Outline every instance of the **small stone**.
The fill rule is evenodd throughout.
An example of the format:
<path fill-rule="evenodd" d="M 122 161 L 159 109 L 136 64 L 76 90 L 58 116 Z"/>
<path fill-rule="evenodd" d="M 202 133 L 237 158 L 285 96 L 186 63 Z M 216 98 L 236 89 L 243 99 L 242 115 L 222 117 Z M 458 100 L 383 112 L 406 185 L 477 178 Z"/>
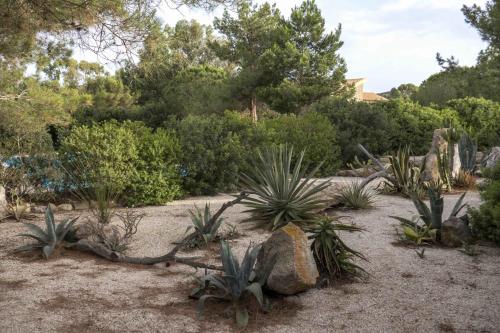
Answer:
<path fill-rule="evenodd" d="M 76 201 L 78 202 L 74 202 L 73 205 L 75 210 L 85 210 L 90 209 L 90 205 L 88 201 Z"/>
<path fill-rule="evenodd" d="M 35 214 L 44 214 L 46 210 L 47 207 L 45 206 L 35 206 L 31 207 L 31 212 Z"/>
<path fill-rule="evenodd" d="M 3 207 L 7 205 L 6 196 L 5 188 L 4 187 L 0 185 L 0 207 Z"/>
<path fill-rule="evenodd" d="M 57 206 L 57 210 L 60 211 L 71 211 L 73 210 L 73 206 L 71 204 L 67 203 L 63 204 L 59 204 L 61 205 Z"/>
<path fill-rule="evenodd" d="M 472 239 L 472 234 L 469 226 L 467 221 L 461 218 L 455 217 L 451 217 L 451 218 L 443 222 L 441 228 L 441 243 L 446 246 L 451 247 L 459 247 L 466 243 L 470 242 Z"/>
<path fill-rule="evenodd" d="M 49 203 L 48 206 L 52 211 L 52 212 L 56 212 L 58 208 L 55 204 L 51 203 Z"/>
<path fill-rule="evenodd" d="M 257 267 L 264 267 L 276 255 L 276 263 L 267 281 L 267 285 L 269 289 L 281 294 L 288 295 L 293 295 L 311 288 L 316 285 L 316 281 L 319 275 L 316 265 L 308 244 L 308 240 L 306 234 L 297 226 L 290 222 L 289 224 L 274 232 L 268 240 L 263 243 L 262 249 L 258 257 Z"/>

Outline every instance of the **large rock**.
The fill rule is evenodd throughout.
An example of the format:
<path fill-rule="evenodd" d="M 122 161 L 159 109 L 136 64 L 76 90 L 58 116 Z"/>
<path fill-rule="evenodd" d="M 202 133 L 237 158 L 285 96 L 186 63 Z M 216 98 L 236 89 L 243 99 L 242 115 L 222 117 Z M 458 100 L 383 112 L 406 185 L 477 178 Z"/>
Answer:
<path fill-rule="evenodd" d="M 500 162 L 500 147 L 493 147 L 490 151 L 488 155 L 484 158 L 483 162 L 482 162 L 484 167 L 489 168 L 494 168 L 498 162 L 499 164 Z"/>
<path fill-rule="evenodd" d="M 472 234 L 469 226 L 466 220 L 456 217 L 452 217 L 442 223 L 441 232 L 441 243 L 446 246 L 451 247 L 459 247 L 466 243 L 472 241 Z"/>
<path fill-rule="evenodd" d="M 438 156 L 444 154 L 448 154 L 448 143 L 445 138 L 448 128 L 442 128 L 440 129 L 436 129 L 433 134 L 433 138 L 431 147 L 429 151 L 425 156 L 425 164 L 424 171 L 422 175 L 423 181 L 436 181 L 439 179 Z M 458 175 L 461 165 L 458 152 L 458 144 L 454 144 L 453 151 L 453 156 L 450 157 L 451 174 L 453 177 Z"/>
<path fill-rule="evenodd" d="M 7 205 L 6 196 L 5 188 L 4 187 L 0 185 L 0 208 L 2 208 L 6 206 Z"/>
<path fill-rule="evenodd" d="M 286 295 L 293 295 L 311 288 L 315 286 L 319 274 L 313 257 L 308 244 L 308 240 L 306 235 L 300 228 L 291 223 L 274 232 L 268 240 L 264 243 L 258 258 L 257 266 L 265 266 L 276 255 L 276 263 L 267 281 L 268 288 L 278 293 Z"/>

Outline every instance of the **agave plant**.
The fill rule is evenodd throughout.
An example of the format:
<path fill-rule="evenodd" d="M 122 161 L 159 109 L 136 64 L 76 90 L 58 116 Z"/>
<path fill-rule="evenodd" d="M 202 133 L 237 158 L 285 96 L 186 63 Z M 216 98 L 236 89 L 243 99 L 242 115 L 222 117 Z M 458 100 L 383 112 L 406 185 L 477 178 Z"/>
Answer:
<path fill-rule="evenodd" d="M 352 249 L 343 242 L 338 235 L 337 231 L 357 232 L 363 230 L 355 225 L 351 225 L 336 223 L 334 217 L 324 216 L 310 222 L 312 222 L 306 230 L 310 234 L 309 239 L 312 239 L 311 249 L 320 273 L 331 278 L 339 278 L 344 276 L 357 277 L 364 277 L 368 273 L 362 268 L 353 262 L 354 256 L 366 261 L 366 258 L 359 252 Z"/>
<path fill-rule="evenodd" d="M 202 315 L 207 300 L 212 298 L 230 302 L 235 312 L 235 319 L 238 326 L 243 327 L 247 325 L 249 317 L 248 311 L 245 303 L 250 295 L 254 297 L 262 308 L 264 305 L 264 296 L 262 291 L 262 287 L 265 283 L 275 264 L 275 260 L 272 260 L 268 267 L 262 267 L 259 272 L 254 272 L 254 266 L 262 245 L 247 249 L 241 265 L 234 256 L 227 242 L 221 241 L 221 258 L 224 271 L 223 275 L 210 274 L 201 278 L 201 291 L 203 294 L 199 299 L 198 308 L 199 314 Z M 194 290 L 195 295 L 200 292 L 200 288 Z"/>
<path fill-rule="evenodd" d="M 36 243 L 26 245 L 18 248 L 17 251 L 30 251 L 38 249 L 42 249 L 42 253 L 47 260 L 59 244 L 66 238 L 77 218 L 64 220 L 57 225 L 55 223 L 54 216 L 52 211 L 49 206 L 46 210 L 45 215 L 46 231 L 34 224 L 28 223 L 23 223 L 31 233 L 23 233 L 18 236 L 31 238 L 37 241 Z"/>
<path fill-rule="evenodd" d="M 208 202 L 203 211 L 199 208 L 195 207 L 196 211 L 194 213 L 191 209 L 189 212 L 191 216 L 191 219 L 193 226 L 188 227 L 187 231 L 194 227 L 195 230 L 198 236 L 198 239 L 194 241 L 200 241 L 200 240 L 206 244 L 215 240 L 216 236 L 217 238 L 218 231 L 224 219 L 219 217 L 213 224 L 208 222 L 211 222 L 212 216 Z"/>
<path fill-rule="evenodd" d="M 257 220 L 267 225 L 273 230 L 277 229 L 292 221 L 298 221 L 311 219 L 314 211 L 324 206 L 325 202 L 318 197 L 318 193 L 330 186 L 328 181 L 317 181 L 312 178 L 321 166 L 321 163 L 309 173 L 301 166 L 305 151 L 301 152 L 292 169 L 293 147 L 282 146 L 274 147 L 258 153 L 257 157 L 253 162 L 254 168 L 247 174 L 242 174 L 242 183 L 252 195 L 241 202 L 251 208 L 245 212 L 252 212 L 253 218 L 246 221 Z"/>
<path fill-rule="evenodd" d="M 418 212 L 420 220 L 423 222 L 423 225 L 417 221 L 395 216 L 389 216 L 401 222 L 405 226 L 412 228 L 417 235 L 425 235 L 426 238 L 430 237 L 438 241 L 440 240 L 440 233 L 443 220 L 442 216 L 444 207 L 444 202 L 441 191 L 436 187 L 432 187 L 428 189 L 430 205 L 428 207 L 420 198 L 413 196 L 412 200 Z M 449 217 L 456 217 L 461 210 L 467 205 L 462 203 L 466 193 L 463 193 L 455 204 Z"/>
<path fill-rule="evenodd" d="M 11 195 L 11 201 L 6 204 L 4 208 L 6 215 L 4 218 L 8 218 L 12 217 L 13 218 L 17 221 L 19 221 L 25 216 L 29 209 L 29 205 L 17 195 Z"/>
<path fill-rule="evenodd" d="M 465 133 L 461 136 L 458 147 L 459 149 L 459 154 L 461 165 L 461 169 L 472 174 L 474 172 L 476 164 L 477 145 L 471 137 Z"/>
<path fill-rule="evenodd" d="M 395 155 L 389 156 L 390 166 L 389 171 L 393 177 L 391 178 L 386 178 L 384 185 L 388 188 L 390 192 L 401 193 L 407 196 L 411 196 L 416 195 L 422 198 L 423 194 L 423 190 L 420 176 L 422 172 L 423 164 L 420 168 L 411 166 L 410 161 L 410 148 L 406 147 L 398 150 Z"/>
<path fill-rule="evenodd" d="M 374 197 L 376 193 L 362 184 L 358 182 L 353 182 L 343 185 L 335 196 L 344 207 L 355 209 L 364 209 L 372 207 L 374 203 Z"/>

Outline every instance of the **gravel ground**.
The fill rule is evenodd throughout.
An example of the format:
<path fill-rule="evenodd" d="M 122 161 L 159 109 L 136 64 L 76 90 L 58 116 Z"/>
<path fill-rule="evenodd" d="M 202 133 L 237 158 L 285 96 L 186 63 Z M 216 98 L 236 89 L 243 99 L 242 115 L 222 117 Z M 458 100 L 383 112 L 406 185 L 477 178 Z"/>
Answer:
<path fill-rule="evenodd" d="M 387 215 L 413 216 L 415 212 L 410 200 L 393 196 L 379 196 L 375 208 L 363 211 L 342 211 L 337 214 L 350 216 L 353 222 L 367 230 L 363 233 L 342 235 L 347 243 L 367 256 L 370 262 L 359 262 L 372 276 L 365 282 L 345 282 L 323 289 L 314 289 L 294 297 L 273 298 L 274 309 L 267 315 L 253 310 L 248 332 L 500 332 L 500 249 L 486 246 L 479 247 L 480 255 L 472 257 L 453 249 L 430 247 L 425 250 L 425 259 L 420 259 L 412 248 L 399 245 L 396 230 L 397 223 Z M 225 304 L 208 304 L 204 319 L 197 318 L 196 303 L 187 297 L 194 284 L 195 276 L 203 274 L 183 265 L 159 265 L 148 267 L 111 263 L 88 254 L 63 250 L 47 262 L 34 255 L 21 256 L 11 253 L 21 240 L 14 236 L 22 230 L 20 224 L 15 222 L 0 223 L 0 332 L 228 332 L 237 331 L 231 316 L 225 312 Z M 165 206 L 144 208 L 145 217 L 128 253 L 135 256 L 154 256 L 166 253 L 172 246 L 172 242 L 182 237 L 190 220 L 187 211 L 195 204 L 201 207 L 209 201 L 213 210 L 232 198 L 226 194 L 213 197 L 200 197 L 174 202 Z M 250 242 L 262 242 L 270 233 L 250 229 L 250 225 L 238 223 L 247 217 L 242 206 L 236 206 L 225 211 L 226 222 L 235 225 L 242 236 L 231 242 L 235 252 L 241 257 Z M 188 255 L 203 255 L 207 262 L 217 263 L 216 247 L 205 251 L 192 252 Z M 459 195 L 447 195 L 445 199 L 445 215 L 451 208 Z M 468 193 L 465 199 L 473 206 L 480 205 L 477 193 Z M 40 214 L 33 221 L 38 224 L 44 223 Z M 89 212 L 80 211 L 65 215 L 85 215 Z"/>

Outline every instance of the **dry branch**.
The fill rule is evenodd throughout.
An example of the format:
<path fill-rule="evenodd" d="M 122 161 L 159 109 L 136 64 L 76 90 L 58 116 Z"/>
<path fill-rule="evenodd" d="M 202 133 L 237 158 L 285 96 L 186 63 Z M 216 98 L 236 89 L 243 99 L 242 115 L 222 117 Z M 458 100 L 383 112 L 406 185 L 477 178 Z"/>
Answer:
<path fill-rule="evenodd" d="M 191 266 L 197 268 L 203 268 L 215 270 L 222 270 L 222 266 L 218 266 L 201 263 L 196 261 L 197 257 L 177 257 L 176 255 L 185 243 L 193 239 L 197 236 L 196 231 L 188 235 L 169 252 L 163 256 L 155 257 L 130 257 L 115 251 L 113 251 L 101 244 L 96 242 L 92 242 L 84 239 L 66 246 L 72 248 L 87 252 L 93 253 L 105 259 L 115 262 L 122 262 L 134 264 L 149 265 L 165 262 L 175 262 Z M 219 218 L 226 209 L 240 202 L 249 195 L 242 191 L 234 200 L 224 203 L 221 207 L 212 217 L 208 222 L 208 225 L 213 225 Z"/>

